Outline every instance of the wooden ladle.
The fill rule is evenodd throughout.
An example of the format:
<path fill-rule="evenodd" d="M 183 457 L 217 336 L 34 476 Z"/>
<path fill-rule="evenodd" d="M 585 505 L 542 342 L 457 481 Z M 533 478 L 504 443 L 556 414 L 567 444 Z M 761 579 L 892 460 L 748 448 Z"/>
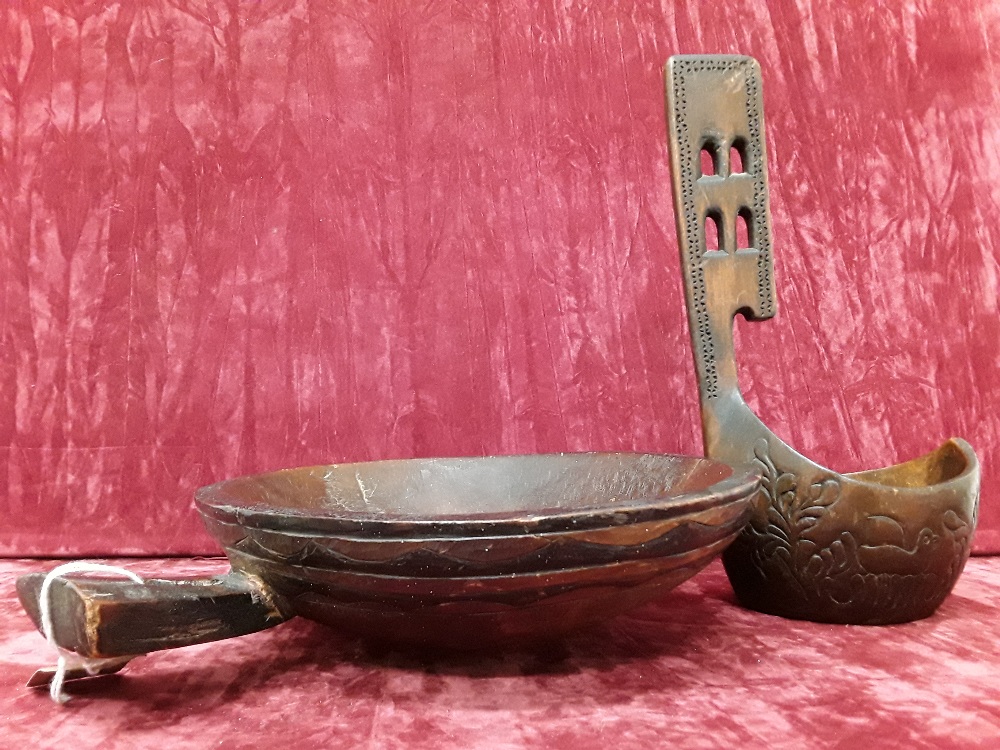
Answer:
<path fill-rule="evenodd" d="M 761 495 L 751 522 L 722 558 L 739 601 L 752 609 L 794 618 L 837 623 L 882 624 L 908 621 L 929 616 L 950 592 L 968 557 L 978 510 L 980 463 L 965 441 L 952 438 L 930 454 L 896 466 L 851 474 L 836 473 L 798 454 L 767 428 L 747 406 L 739 389 L 733 341 L 733 321 L 737 312 L 750 320 L 765 320 L 776 313 L 760 69 L 755 59 L 742 56 L 672 56 L 666 67 L 666 96 L 673 193 L 690 331 L 697 375 L 706 456 L 729 462 L 755 462 L 764 473 Z M 718 238 L 717 247 L 707 244 L 709 233 Z"/>

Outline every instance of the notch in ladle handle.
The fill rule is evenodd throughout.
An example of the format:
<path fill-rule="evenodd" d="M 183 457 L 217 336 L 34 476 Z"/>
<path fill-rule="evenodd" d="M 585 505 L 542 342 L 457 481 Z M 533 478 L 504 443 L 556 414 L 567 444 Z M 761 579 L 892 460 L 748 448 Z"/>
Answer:
<path fill-rule="evenodd" d="M 55 578 L 49 592 L 54 641 L 58 646 L 89 659 L 136 656 L 154 651 L 214 641 L 247 634 L 271 627 L 289 618 L 290 610 L 283 600 L 255 578 L 235 572 L 214 578 L 179 580 L 147 579 L 143 583 L 72 575 Z M 37 627 L 43 630 L 39 596 L 47 574 L 39 573 L 22 576 L 17 582 L 17 591 L 22 604 Z"/>

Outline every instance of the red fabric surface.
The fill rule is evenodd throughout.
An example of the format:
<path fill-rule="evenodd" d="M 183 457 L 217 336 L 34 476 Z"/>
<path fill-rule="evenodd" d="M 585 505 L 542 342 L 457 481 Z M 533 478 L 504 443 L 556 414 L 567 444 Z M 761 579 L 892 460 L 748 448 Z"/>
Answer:
<path fill-rule="evenodd" d="M 134 661 L 123 674 L 69 686 L 73 699 L 63 707 L 52 704 L 46 691 L 21 687 L 36 667 L 51 665 L 53 654 L 14 601 L 14 575 L 47 567 L 40 561 L 0 561 L 0 747 L 5 748 L 242 748 L 276 747 L 485 749 L 728 748 L 995 748 L 1000 746 L 1000 698 L 995 677 L 1000 669 L 1000 626 L 995 615 L 1000 601 L 1000 558 L 973 559 L 953 593 L 933 617 L 916 623 L 880 628 L 824 625 L 783 620 L 734 606 L 723 569 L 716 563 L 657 602 L 546 652 L 451 658 L 373 652 L 303 619 L 243 638 L 153 654 Z M 130 569 L 156 575 L 215 573 L 225 566 L 217 561 L 124 561 Z"/>
<path fill-rule="evenodd" d="M 141 3 L 23 1 L 0 7 L 0 517 L 0 554 L 188 553 L 215 550 L 189 503 L 194 487 L 233 475 L 292 465 L 410 456 L 616 449 L 700 454 L 701 447 L 669 192 L 660 65 L 674 52 L 739 52 L 757 56 L 764 71 L 780 317 L 740 328 L 742 374 L 749 399 L 775 431 L 804 453 L 841 471 L 878 467 L 925 452 L 952 434 L 970 439 L 984 460 L 983 506 L 977 550 L 1000 550 L 997 265 L 1000 231 L 998 84 L 1000 2 L 891 0 L 876 4 L 780 0 L 720 3 L 461 3 L 151 0 Z"/>

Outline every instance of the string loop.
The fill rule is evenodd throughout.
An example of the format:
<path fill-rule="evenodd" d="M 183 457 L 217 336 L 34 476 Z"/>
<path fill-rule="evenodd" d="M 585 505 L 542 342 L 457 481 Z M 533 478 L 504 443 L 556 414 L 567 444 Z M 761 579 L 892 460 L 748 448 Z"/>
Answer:
<path fill-rule="evenodd" d="M 49 572 L 43 582 L 39 594 L 39 603 L 42 631 L 47 641 L 59 654 L 55 673 L 49 685 L 49 693 L 52 700 L 60 704 L 66 703 L 71 697 L 63 691 L 67 670 L 80 668 L 90 675 L 98 674 L 103 668 L 118 665 L 122 661 L 121 657 L 101 659 L 85 657 L 63 648 L 55 641 L 52 617 L 51 586 L 55 580 L 71 573 L 103 573 L 127 578 L 139 584 L 145 583 L 143 578 L 129 570 L 111 565 L 80 561 L 68 563 L 58 566 Z"/>

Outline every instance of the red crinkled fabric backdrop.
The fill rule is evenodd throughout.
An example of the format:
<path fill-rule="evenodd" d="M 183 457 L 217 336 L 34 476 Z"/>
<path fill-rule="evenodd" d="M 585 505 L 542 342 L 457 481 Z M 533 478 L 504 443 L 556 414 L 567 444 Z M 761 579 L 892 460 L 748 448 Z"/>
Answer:
<path fill-rule="evenodd" d="M 461 3 L 149 0 L 142 2 L 13 2 L 0 7 L 0 488 L 0 553 L 8 555 L 178 554 L 216 551 L 191 505 L 194 488 L 226 477 L 295 465 L 414 456 L 627 449 L 701 454 L 697 398 L 684 311 L 665 143 L 661 65 L 671 53 L 742 52 L 760 59 L 764 76 L 779 313 L 775 320 L 740 326 L 741 374 L 749 402 L 776 432 L 805 454 L 844 472 L 910 459 L 955 434 L 973 442 L 983 461 L 983 501 L 977 550 L 1000 551 L 998 251 L 1000 247 L 1000 44 L 1000 4 L 976 2 L 847 4 L 822 0 L 710 3 Z"/>

